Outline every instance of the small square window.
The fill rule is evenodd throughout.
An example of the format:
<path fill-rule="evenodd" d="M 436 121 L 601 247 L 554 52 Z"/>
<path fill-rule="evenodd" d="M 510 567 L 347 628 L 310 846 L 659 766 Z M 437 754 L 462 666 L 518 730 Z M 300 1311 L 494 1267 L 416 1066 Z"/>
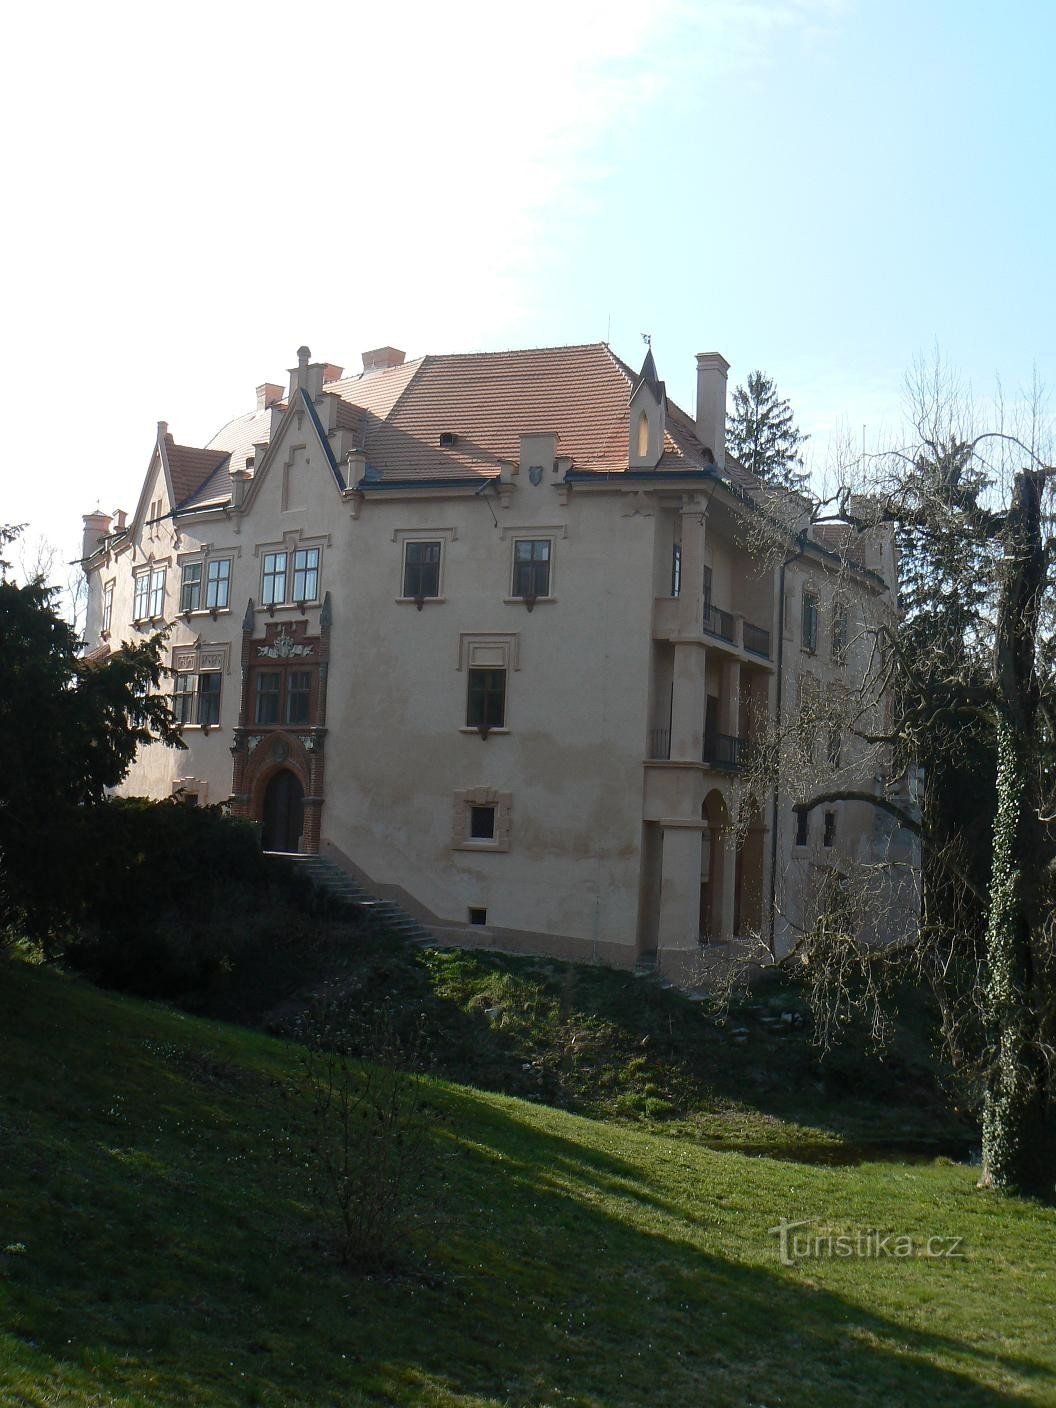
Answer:
<path fill-rule="evenodd" d="M 470 925 L 479 926 L 485 926 L 487 923 L 487 910 L 483 907 L 469 907 L 468 914 Z"/>
<path fill-rule="evenodd" d="M 474 840 L 494 840 L 496 832 L 496 808 L 492 805 L 471 805 L 470 810 L 470 837 Z"/>

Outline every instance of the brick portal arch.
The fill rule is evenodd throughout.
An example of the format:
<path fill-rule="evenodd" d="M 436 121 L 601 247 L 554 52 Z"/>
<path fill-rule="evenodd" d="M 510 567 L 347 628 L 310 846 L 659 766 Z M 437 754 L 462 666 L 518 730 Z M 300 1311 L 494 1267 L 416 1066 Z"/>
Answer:
<path fill-rule="evenodd" d="M 247 737 L 242 773 L 238 790 L 244 799 L 244 815 L 257 822 L 263 822 L 265 793 L 272 778 L 281 771 L 290 771 L 301 785 L 304 795 L 303 851 L 316 854 L 319 846 L 320 818 L 322 799 L 322 754 L 317 748 L 315 739 L 310 737 L 311 748 L 305 745 L 300 736 L 283 730 Z"/>

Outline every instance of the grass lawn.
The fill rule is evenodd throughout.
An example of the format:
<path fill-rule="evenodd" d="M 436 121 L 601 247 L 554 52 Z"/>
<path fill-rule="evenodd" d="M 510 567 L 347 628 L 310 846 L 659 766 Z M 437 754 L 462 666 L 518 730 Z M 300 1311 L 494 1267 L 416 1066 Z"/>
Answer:
<path fill-rule="evenodd" d="M 401 1275 L 358 1278 L 324 1258 L 292 1145 L 282 1079 L 297 1066 L 297 1049 L 276 1039 L 107 994 L 47 970 L 0 962 L 0 1403 L 6 1405 L 305 1405 L 648 1405 L 652 1408 L 697 1405 L 933 1405 L 1056 1404 L 1056 1211 L 976 1191 L 973 1170 L 944 1162 L 819 1165 L 708 1148 L 685 1123 L 664 1134 L 434 1080 L 430 1088 L 435 1146 L 415 1253 Z M 771 1229 L 781 1217 L 806 1220 L 804 1231 L 962 1238 L 960 1258 L 808 1257 L 784 1267 Z M 772 1152 L 780 1154 L 781 1118 L 771 1115 Z"/>

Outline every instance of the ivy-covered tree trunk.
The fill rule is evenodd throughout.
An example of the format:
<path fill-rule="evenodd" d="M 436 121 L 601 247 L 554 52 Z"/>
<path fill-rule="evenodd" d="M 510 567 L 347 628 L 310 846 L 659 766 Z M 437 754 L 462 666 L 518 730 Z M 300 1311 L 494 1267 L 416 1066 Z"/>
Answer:
<path fill-rule="evenodd" d="M 986 1016 L 991 1054 L 983 1121 L 983 1185 L 1050 1198 L 1056 1179 L 1050 1156 L 1050 1078 L 1044 1050 L 1044 1000 L 1039 968 L 1047 906 L 1043 880 L 1048 857 L 1038 809 L 1038 749 L 1039 685 L 1036 665 L 1039 613 L 1046 571 L 1041 526 L 1042 474 L 1024 473 L 1018 476 L 1008 517 L 1003 583 L 999 603 L 994 656 L 998 719 L 997 806 L 987 942 Z"/>

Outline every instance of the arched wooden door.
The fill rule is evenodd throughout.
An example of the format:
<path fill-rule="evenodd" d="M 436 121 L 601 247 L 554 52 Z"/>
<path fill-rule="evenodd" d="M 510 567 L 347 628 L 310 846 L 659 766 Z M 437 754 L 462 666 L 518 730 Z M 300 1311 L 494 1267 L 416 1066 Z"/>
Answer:
<path fill-rule="evenodd" d="M 263 806 L 263 848 L 267 851 L 287 852 L 291 853 L 299 851 L 303 825 L 303 788 L 294 773 L 288 769 L 282 769 L 274 774 L 269 781 L 265 790 Z"/>

